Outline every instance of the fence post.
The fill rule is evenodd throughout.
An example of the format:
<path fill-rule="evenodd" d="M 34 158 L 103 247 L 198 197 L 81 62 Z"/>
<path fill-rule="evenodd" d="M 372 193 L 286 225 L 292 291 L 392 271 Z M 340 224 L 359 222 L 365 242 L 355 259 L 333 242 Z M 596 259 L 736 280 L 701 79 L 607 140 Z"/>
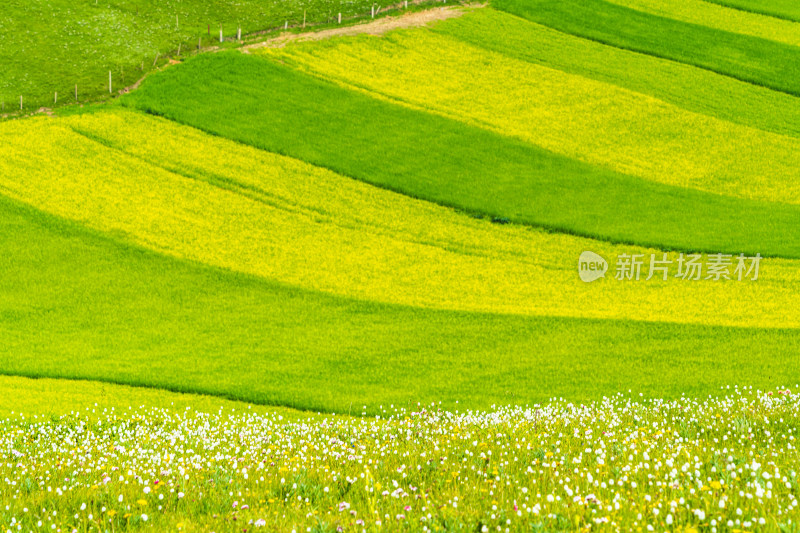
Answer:
<path fill-rule="evenodd" d="M 338 14 L 338 24 L 341 24 L 342 20 L 342 16 L 340 11 Z"/>
<path fill-rule="evenodd" d="M 78 100 L 78 86 L 76 83 L 75 88 L 75 97 L 76 103 Z"/>
<path fill-rule="evenodd" d="M 374 18 L 375 14 L 375 12 L 374 3 L 371 7 L 371 18 Z"/>
<path fill-rule="evenodd" d="M 284 30 L 288 30 L 288 21 L 289 20 L 285 21 Z"/>
<path fill-rule="evenodd" d="M 237 30 L 237 40 L 240 41 L 241 41 L 241 27 L 239 26 Z"/>
<path fill-rule="evenodd" d="M 109 92 L 111 95 L 112 91 L 112 73 L 113 72 L 109 71 Z"/>
<path fill-rule="evenodd" d="M 306 11 L 304 8 L 303 21 L 303 27 L 305 30 L 306 26 Z"/>
<path fill-rule="evenodd" d="M 219 42 L 222 43 L 223 41 L 223 30 L 221 25 L 220 27 L 219 38 Z"/>
<path fill-rule="evenodd" d="M 57 90 L 54 94 L 54 105 L 57 104 L 58 96 Z"/>
<path fill-rule="evenodd" d="M 23 110 L 23 97 L 24 96 L 20 95 L 20 110 Z"/>

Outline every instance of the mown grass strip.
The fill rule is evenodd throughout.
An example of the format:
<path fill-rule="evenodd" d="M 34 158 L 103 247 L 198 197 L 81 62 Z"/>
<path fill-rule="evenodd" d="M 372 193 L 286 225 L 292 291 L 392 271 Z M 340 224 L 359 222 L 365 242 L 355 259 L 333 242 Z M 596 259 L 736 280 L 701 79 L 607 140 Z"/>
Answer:
<path fill-rule="evenodd" d="M 779 42 L 790 45 L 796 46 L 800 45 L 800 24 L 767 16 L 735 9 L 708 2 L 704 0 L 604 0 L 610 3 L 663 17 L 717 29 L 733 33 L 737 33 Z"/>
<path fill-rule="evenodd" d="M 492 6 L 564 32 L 619 47 L 706 68 L 715 72 L 798 96 L 800 91 L 797 80 L 800 75 L 800 48 L 764 39 L 724 31 L 653 15 L 599 0 L 498 0 Z"/>
<path fill-rule="evenodd" d="M 205 394 L 252 402 L 360 414 L 364 405 L 371 414 L 381 405 L 436 401 L 453 408 L 486 407 L 492 404 L 538 402 L 554 396 L 580 401 L 631 388 L 666 397 L 713 394 L 723 385 L 743 382 L 767 389 L 795 380 L 793 357 L 800 352 L 800 331 L 713 327 L 625 321 L 521 317 L 437 311 L 356 301 L 281 286 L 267 281 L 167 258 L 108 238 L 0 197 L 0 373 L 42 377 L 79 378 Z M 145 392 L 117 393 L 113 387 L 76 383 L 52 387 L 37 381 L 36 388 L 21 396 L 0 393 L 0 410 L 52 410 L 34 402 L 34 394 L 49 402 L 60 394 L 59 405 L 72 406 L 87 398 L 111 407 L 136 397 L 136 405 L 172 401 L 166 394 Z M 0 378 L 5 392 L 9 379 Z M 600 297 L 584 301 L 593 306 Z"/>
<path fill-rule="evenodd" d="M 130 112 L 69 117 L 62 120 L 42 119 L 6 124 L 0 130 L 2 139 L 0 185 L 5 194 L 41 209 L 160 252 L 309 289 L 367 300 L 444 309 L 537 315 L 613 318 L 760 327 L 800 327 L 800 314 L 784 309 L 794 293 L 785 288 L 800 280 L 797 260 L 765 260 L 758 281 L 691 282 L 657 277 L 646 283 L 614 280 L 610 273 L 602 283 L 588 284 L 579 281 L 576 259 L 587 249 L 601 254 L 614 264 L 618 254 L 659 252 L 476 219 L 440 206 L 381 189 L 287 158 L 264 152 L 163 120 Z"/>
<path fill-rule="evenodd" d="M 800 137 L 800 106 L 796 97 L 721 75 L 698 67 L 626 50 L 570 35 L 507 13 L 486 8 L 431 26 L 430 31 L 455 37 L 462 41 L 515 58 L 612 84 L 660 99 L 688 110 L 767 131 Z"/>
<path fill-rule="evenodd" d="M 124 101 L 128 104 L 260 148 L 292 156 L 368 182 L 418 197 L 488 215 L 603 239 L 665 247 L 730 251 L 753 250 L 764 254 L 797 257 L 800 244 L 781 237 L 775 227 L 797 228 L 798 208 L 735 199 L 648 182 L 581 163 L 477 127 L 392 104 L 334 86 L 263 59 L 235 53 L 200 57 L 154 78 Z"/>

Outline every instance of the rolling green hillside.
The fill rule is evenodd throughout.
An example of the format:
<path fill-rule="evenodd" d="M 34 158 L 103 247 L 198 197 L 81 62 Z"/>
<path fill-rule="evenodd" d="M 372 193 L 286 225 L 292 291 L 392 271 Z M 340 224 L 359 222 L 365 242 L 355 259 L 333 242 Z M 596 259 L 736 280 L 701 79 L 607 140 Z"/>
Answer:
<path fill-rule="evenodd" d="M 717 4 L 755 13 L 763 14 L 791 21 L 800 22 L 800 7 L 794 0 L 708 0 Z"/>
<path fill-rule="evenodd" d="M 766 388 L 794 380 L 791 355 L 800 349 L 798 330 L 717 327 L 629 321 L 531 317 L 438 311 L 335 298 L 152 253 L 5 200 L 0 200 L 0 289 L 1 373 L 35 377 L 69 377 L 209 394 L 254 402 L 345 412 L 375 411 L 380 404 L 442 400 L 446 406 L 486 407 L 494 403 L 527 403 L 558 396 L 580 399 L 598 398 L 625 384 L 653 395 L 707 394 L 729 383 L 752 383 Z"/>
<path fill-rule="evenodd" d="M 800 71 L 800 48 L 769 40 L 658 16 L 599 0 L 496 0 L 494 7 L 567 33 L 614 46 L 702 67 L 715 72 L 798 96 L 800 91 L 796 81 Z"/>
<path fill-rule="evenodd" d="M 77 378 L 211 394 L 254 402 L 339 411 L 421 401 L 483 408 L 496 402 L 538 402 L 557 395 L 585 401 L 628 388 L 668 397 L 711 394 L 724 385 L 742 383 L 768 387 L 791 383 L 800 319 L 794 303 L 798 295 L 800 202 L 795 97 L 699 68 L 582 39 L 488 8 L 429 28 L 295 45 L 248 55 L 236 52 L 202 55 L 152 76 L 118 105 L 0 124 L 1 308 L 0 374 Z M 615 280 L 614 259 L 622 254 L 661 255 L 670 250 L 764 254 L 758 281 Z M 597 251 L 612 264 L 604 280 L 585 285 L 576 274 L 577 257 L 585 250 Z M 633 75 L 636 69 L 656 72 L 648 80 Z M 618 15 L 618 5 L 595 4 Z"/>
<path fill-rule="evenodd" d="M 78 84 L 78 101 L 86 102 L 108 93 L 108 73 L 112 70 L 112 87 L 115 92 L 132 84 L 155 65 L 158 54 L 162 57 L 157 63 L 163 66 L 165 54 L 182 48 L 183 52 L 196 49 L 199 38 L 204 46 L 219 44 L 220 27 L 225 38 L 233 38 L 240 27 L 244 33 L 302 23 L 305 10 L 308 22 L 327 22 L 341 12 L 346 16 L 369 14 L 371 3 L 363 1 L 315 0 L 283 0 L 277 3 L 252 0 L 83 0 L 8 0 L 0 10 L 0 57 L 0 98 L 6 111 L 18 109 L 20 94 L 26 111 L 53 105 L 55 91 L 61 103 L 75 102 L 74 90 Z"/>
<path fill-rule="evenodd" d="M 758 253 L 797 258 L 799 242 L 782 237 L 798 226 L 798 207 L 736 198 L 651 182 L 578 161 L 473 125 L 382 100 L 321 81 L 262 58 L 232 53 L 201 56 L 152 79 L 124 101 L 128 104 L 257 147 L 298 158 L 383 187 L 466 210 L 543 227 L 608 240 L 693 250 Z M 483 123 L 491 117 L 520 130 L 527 139 L 564 147 L 569 138 L 580 151 L 574 131 L 581 129 L 585 139 L 593 138 L 608 146 L 616 133 L 611 129 L 603 136 L 577 121 L 571 129 L 550 127 L 562 114 L 545 115 L 531 134 L 527 128 L 536 118 L 502 110 L 494 114 L 492 95 L 481 94 L 481 102 L 423 90 L 425 59 L 416 54 L 390 56 L 395 47 L 374 57 L 368 52 L 391 44 L 388 37 L 376 41 L 357 39 L 354 54 L 336 54 L 339 66 L 353 60 L 351 73 L 372 71 L 371 82 L 388 91 L 402 91 L 402 96 L 433 104 L 440 98 L 457 116 L 486 109 L 473 123 Z M 698 162 L 693 167 L 709 189 L 719 187 L 721 193 L 748 188 L 741 194 L 778 195 L 780 191 L 798 187 L 785 173 L 797 172 L 792 150 L 800 141 L 761 133 L 764 142 L 750 154 L 723 141 L 710 155 L 703 145 L 692 148 Z M 651 151 L 652 140 L 631 131 L 627 142 L 640 147 L 640 166 L 663 162 L 658 172 L 667 180 L 687 179 L 672 167 L 684 125 L 669 122 L 665 112 L 662 131 L 651 125 L 652 136 L 661 135 L 673 155 Z M 470 48 L 451 43 L 454 52 L 438 65 L 458 73 L 467 66 L 452 57 L 465 55 Z M 779 177 L 761 189 L 745 179 L 753 174 L 742 164 L 763 166 L 766 178 Z M 631 157 L 630 151 L 611 152 L 599 145 L 592 159 L 612 162 L 614 157 Z M 707 120 L 709 132 L 737 134 L 734 124 Z M 607 120 L 619 108 L 604 105 L 595 122 Z M 391 57 L 418 65 L 413 69 L 394 68 Z M 714 178 L 728 172 L 741 174 L 739 183 Z M 585 103 L 587 94 L 582 92 L 564 106 Z M 737 133 L 757 142 L 759 134 L 743 129 Z M 322 58 L 314 66 L 337 68 Z M 321 42 L 317 52 L 324 55 L 331 47 Z M 410 77 L 395 84 L 390 81 L 394 75 Z M 774 159 L 760 158 L 767 149 L 776 155 Z M 636 102 L 637 94 L 629 93 L 624 103 Z M 681 165 L 692 165 L 688 153 Z M 512 91 L 514 83 L 506 80 L 505 88 Z M 283 55 L 298 56 L 292 48 Z M 652 102 L 640 102 L 640 107 L 652 106 Z"/>
<path fill-rule="evenodd" d="M 483 9 L 465 16 L 442 22 L 430 27 L 431 31 L 448 35 L 470 44 L 500 53 L 507 56 L 595 80 L 609 83 L 652 97 L 693 112 L 764 130 L 796 137 L 800 136 L 800 106 L 796 97 L 712 72 L 702 68 L 623 49 L 567 34 L 507 13 L 491 9 Z M 498 33 L 503 35 L 502 39 L 497 38 Z"/>

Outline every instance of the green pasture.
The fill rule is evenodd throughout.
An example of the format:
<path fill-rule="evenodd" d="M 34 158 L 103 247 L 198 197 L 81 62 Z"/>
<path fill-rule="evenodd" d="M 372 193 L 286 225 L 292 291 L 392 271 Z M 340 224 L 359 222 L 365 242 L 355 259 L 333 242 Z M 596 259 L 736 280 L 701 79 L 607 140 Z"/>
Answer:
<path fill-rule="evenodd" d="M 744 81 L 800 96 L 800 86 L 797 82 L 800 71 L 800 48 L 765 39 L 729 32 L 658 16 L 599 0 L 496 0 L 492 5 L 497 8 L 560 31 L 605 44 L 697 66 Z"/>
<path fill-rule="evenodd" d="M 75 85 L 78 85 L 78 102 L 91 101 L 108 94 L 108 73 L 112 72 L 112 90 L 116 92 L 133 84 L 156 65 L 163 65 L 165 55 L 196 50 L 199 42 L 202 46 L 219 45 L 220 28 L 225 39 L 235 38 L 240 27 L 243 34 L 285 26 L 302 25 L 304 13 L 309 24 L 330 22 L 341 12 L 343 17 L 368 15 L 372 4 L 363 0 L 348 1 L 336 0 L 211 0 L 8 0 L 0 10 L 0 63 L 3 69 L 0 78 L 0 99 L 6 112 L 19 110 L 19 97 L 23 96 L 24 111 L 30 111 L 42 106 L 53 106 L 57 91 L 59 103 L 75 103 Z"/>
<path fill-rule="evenodd" d="M 609 83 L 653 97 L 691 111 L 739 124 L 796 137 L 800 136 L 800 108 L 797 97 L 729 77 L 692 65 L 608 45 L 562 32 L 495 9 L 481 9 L 462 17 L 440 22 L 429 29 L 434 32 L 449 35 L 467 43 L 511 57 L 600 81 Z"/>
<path fill-rule="evenodd" d="M 800 333 L 795 330 L 716 327 L 628 321 L 523 317 L 428 310 L 330 297 L 151 253 L 5 200 L 0 200 L 0 346 L 0 366 L 3 374 L 36 377 L 76 378 L 212 395 L 235 400 L 345 413 L 375 412 L 380 405 L 441 401 L 447 407 L 487 407 L 495 403 L 534 403 L 558 396 L 586 401 L 626 389 L 667 397 L 715 394 L 723 384 L 751 384 L 767 388 L 795 382 L 795 354 L 800 353 Z"/>
<path fill-rule="evenodd" d="M 800 257 L 800 243 L 783 238 L 800 224 L 800 207 L 747 200 L 649 182 L 563 157 L 529 144 L 457 121 L 384 101 L 322 81 L 266 59 L 233 52 L 200 56 L 145 82 L 139 90 L 125 98 L 122 103 L 253 146 L 297 158 L 373 184 L 482 215 L 605 240 L 674 249 Z"/>
<path fill-rule="evenodd" d="M 800 4 L 792 0 L 707 0 L 713 3 L 742 10 L 771 16 L 791 21 L 800 22 Z"/>

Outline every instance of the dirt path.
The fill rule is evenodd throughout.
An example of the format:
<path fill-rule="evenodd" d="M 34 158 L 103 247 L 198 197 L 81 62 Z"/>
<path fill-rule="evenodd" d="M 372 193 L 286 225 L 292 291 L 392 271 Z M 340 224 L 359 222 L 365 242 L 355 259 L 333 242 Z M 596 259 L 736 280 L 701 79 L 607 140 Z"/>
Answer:
<path fill-rule="evenodd" d="M 316 41 L 341 36 L 349 36 L 361 34 L 380 35 L 396 29 L 420 27 L 436 21 L 459 17 L 468 11 L 484 7 L 486 3 L 472 3 L 451 5 L 383 17 L 379 19 L 348 26 L 317 31 L 311 31 L 300 33 L 285 33 L 276 37 L 241 46 L 240 50 L 246 53 L 251 49 L 264 48 L 278 48 L 292 42 Z M 136 90 L 145 78 L 165 68 L 180 63 L 174 59 L 170 58 L 167 64 L 160 68 L 149 72 L 133 84 L 118 91 L 117 94 L 123 94 Z M 45 114 L 52 115 L 52 110 L 48 108 L 42 108 L 32 114 Z M 217 52 L 219 47 L 211 47 L 203 50 L 199 53 Z M 400 3 L 383 9 L 402 7 Z M 4 119 L 12 116 L 10 113 L 0 116 Z M 412 0 L 409 4 L 416 3 Z"/>
<path fill-rule="evenodd" d="M 468 10 L 482 7 L 486 4 L 471 4 L 440 7 L 393 16 L 388 16 L 377 20 L 345 27 L 328 29 L 315 32 L 310 32 L 295 34 L 286 34 L 260 42 L 244 46 L 243 51 L 247 52 L 251 49 L 264 48 L 277 48 L 282 47 L 291 42 L 315 41 L 340 36 L 349 36 L 361 34 L 379 35 L 397 29 L 424 26 L 432 22 L 461 16 Z"/>

